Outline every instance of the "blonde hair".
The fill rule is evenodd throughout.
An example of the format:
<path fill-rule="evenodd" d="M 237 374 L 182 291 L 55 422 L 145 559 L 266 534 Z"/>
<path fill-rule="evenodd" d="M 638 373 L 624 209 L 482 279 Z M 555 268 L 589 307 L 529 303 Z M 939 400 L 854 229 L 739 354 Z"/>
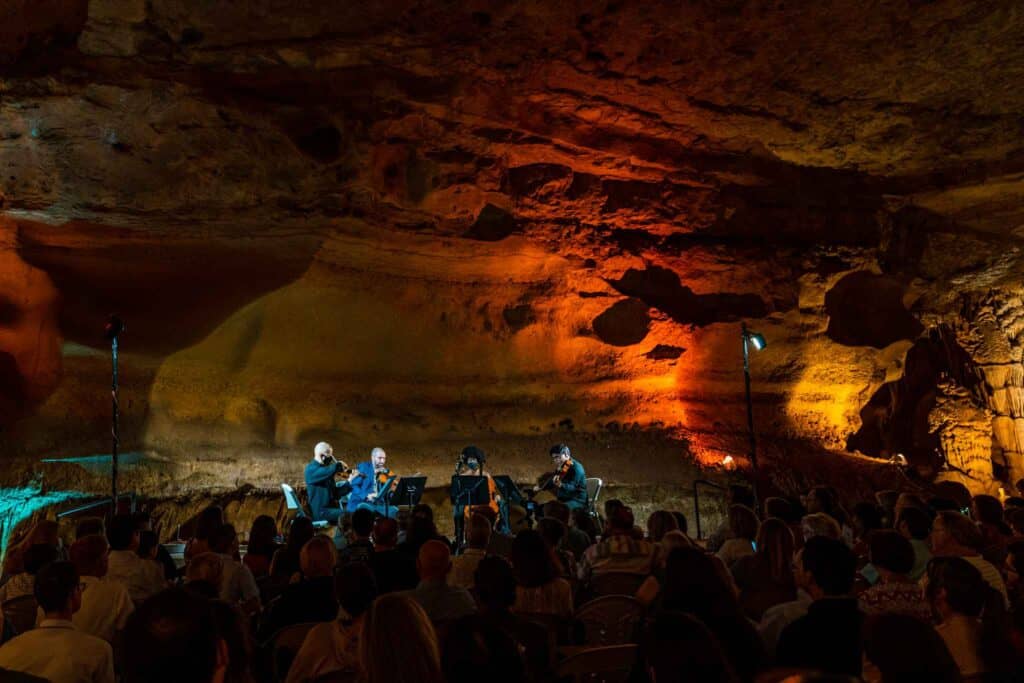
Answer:
<path fill-rule="evenodd" d="M 392 593 L 378 597 L 367 612 L 359 645 L 359 657 L 365 683 L 443 683 L 438 642 L 434 628 L 421 606 L 411 598 Z"/>

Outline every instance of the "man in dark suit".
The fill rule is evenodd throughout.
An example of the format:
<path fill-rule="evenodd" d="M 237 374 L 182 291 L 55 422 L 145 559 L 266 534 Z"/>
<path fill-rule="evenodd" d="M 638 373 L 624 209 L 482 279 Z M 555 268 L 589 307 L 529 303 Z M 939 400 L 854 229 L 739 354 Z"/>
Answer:
<path fill-rule="evenodd" d="M 553 488 L 557 500 L 568 506 L 570 510 L 585 509 L 588 503 L 588 496 L 586 486 L 586 475 L 582 464 L 572 458 L 569 447 L 564 444 L 557 444 L 550 449 L 550 454 L 555 473 L 549 483 L 539 489 Z"/>
<path fill-rule="evenodd" d="M 306 465 L 304 476 L 311 513 L 314 521 L 325 521 L 336 525 L 341 514 L 340 498 L 352 488 L 350 481 L 335 482 L 334 478 L 343 468 L 343 464 L 334 459 L 332 447 L 324 441 L 315 446 L 313 460 Z"/>
<path fill-rule="evenodd" d="M 386 467 L 386 453 L 382 448 L 376 447 L 371 450 L 370 460 L 358 464 L 350 480 L 352 489 L 348 499 L 347 508 L 349 512 L 354 512 L 361 507 L 372 511 L 382 516 L 395 518 L 398 512 L 397 507 L 388 505 L 385 500 L 386 494 L 383 488 L 389 478 L 393 476 L 392 471 Z"/>

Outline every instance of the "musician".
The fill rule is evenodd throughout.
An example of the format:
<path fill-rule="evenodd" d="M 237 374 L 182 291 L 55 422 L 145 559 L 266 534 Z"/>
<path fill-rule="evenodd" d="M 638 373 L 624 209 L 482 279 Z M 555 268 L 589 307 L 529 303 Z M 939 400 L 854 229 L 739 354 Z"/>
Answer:
<path fill-rule="evenodd" d="M 387 454 L 381 447 L 376 447 L 371 450 L 370 461 L 358 463 L 350 480 L 352 488 L 348 501 L 347 508 L 350 513 L 361 507 L 372 510 L 376 513 L 388 517 L 396 517 L 398 512 L 396 507 L 387 505 L 385 500 L 387 492 L 381 490 L 393 474 L 386 466 Z M 397 481 L 392 484 L 393 489 Z"/>
<path fill-rule="evenodd" d="M 486 457 L 482 449 L 475 446 L 468 446 L 462 450 L 457 462 L 455 476 L 482 476 L 486 478 L 487 494 L 487 503 L 483 505 L 474 505 L 456 504 L 453 509 L 456 532 L 456 539 L 461 539 L 461 534 L 473 513 L 482 513 L 493 522 L 500 518 L 502 498 L 493 479 L 490 474 L 484 472 L 483 466 L 486 461 Z"/>
<path fill-rule="evenodd" d="M 335 476 L 348 468 L 343 463 L 334 459 L 332 446 L 325 442 L 319 442 L 314 449 L 314 459 L 305 466 L 304 476 L 309 504 L 314 521 L 325 521 L 336 525 L 341 514 L 340 498 L 351 490 L 350 480 L 335 481 Z"/>
<path fill-rule="evenodd" d="M 557 444 L 550 449 L 551 462 L 554 468 L 554 474 L 544 486 L 537 487 L 534 491 L 553 489 L 556 499 L 566 504 L 571 510 L 586 509 L 588 502 L 585 471 L 581 463 L 572 459 L 569 447 L 564 444 Z"/>

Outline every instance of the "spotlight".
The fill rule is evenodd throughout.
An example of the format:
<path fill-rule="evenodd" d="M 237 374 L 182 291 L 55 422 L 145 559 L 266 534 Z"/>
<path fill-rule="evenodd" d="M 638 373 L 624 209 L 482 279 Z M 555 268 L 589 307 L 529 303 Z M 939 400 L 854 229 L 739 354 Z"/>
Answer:
<path fill-rule="evenodd" d="M 736 464 L 734 459 L 731 455 L 727 455 L 722 459 L 721 464 L 725 471 L 734 471 L 736 468 Z"/>
<path fill-rule="evenodd" d="M 749 330 L 744 332 L 744 337 L 747 343 L 749 343 L 754 349 L 758 351 L 762 350 L 766 347 L 767 343 L 763 335 L 759 333 L 750 331 Z"/>
<path fill-rule="evenodd" d="M 756 448 L 751 391 L 750 358 L 749 349 L 752 345 L 757 352 L 763 349 L 768 345 L 763 335 L 748 330 L 744 322 L 741 326 L 742 354 L 745 385 L 745 391 L 750 449 L 749 457 L 750 461 L 755 502 L 759 500 L 758 481 L 759 477 Z"/>

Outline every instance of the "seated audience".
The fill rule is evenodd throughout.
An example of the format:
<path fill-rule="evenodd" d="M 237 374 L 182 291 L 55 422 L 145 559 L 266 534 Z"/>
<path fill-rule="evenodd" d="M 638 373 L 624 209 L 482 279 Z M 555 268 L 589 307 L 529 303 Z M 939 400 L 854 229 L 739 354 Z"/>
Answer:
<path fill-rule="evenodd" d="M 752 509 L 741 505 L 732 505 L 729 509 L 728 519 L 729 527 L 729 537 L 724 542 L 716 554 L 728 568 L 740 558 L 755 554 L 754 548 L 758 527 L 757 517 Z"/>
<path fill-rule="evenodd" d="M 875 493 L 874 497 L 882 516 L 883 528 L 894 528 L 896 523 L 895 507 L 900 495 L 898 490 L 882 490 Z"/>
<path fill-rule="evenodd" d="M 359 666 L 359 643 L 365 615 L 377 595 L 377 588 L 372 574 L 366 563 L 356 562 L 340 566 L 333 578 L 334 595 L 339 607 L 336 617 L 327 622 L 314 626 L 306 636 L 288 672 L 287 683 L 304 683 L 333 672 L 344 671 L 357 671 Z"/>
<path fill-rule="evenodd" d="M 58 560 L 58 554 L 56 548 L 48 544 L 35 544 L 21 551 L 20 565 L 23 570 L 11 576 L 9 580 L 0 587 L 0 605 L 16 598 L 35 594 L 34 590 L 36 575 L 42 567 Z"/>
<path fill-rule="evenodd" d="M 421 545 L 417 562 L 417 569 L 420 579 L 417 587 L 401 594 L 413 599 L 421 606 L 433 623 L 450 621 L 476 612 L 476 606 L 472 597 L 466 589 L 449 586 L 447 580 L 451 567 L 450 545 L 441 541 L 429 540 Z"/>
<path fill-rule="evenodd" d="M 739 599 L 744 612 L 751 619 L 759 621 L 767 608 L 796 599 L 796 587 L 792 569 L 794 546 L 792 533 L 787 525 L 781 519 L 767 519 L 759 526 L 755 554 L 740 558 L 733 563 L 731 570 L 740 595 Z"/>
<path fill-rule="evenodd" d="M 223 562 L 223 571 L 219 597 L 230 605 L 239 606 L 244 614 L 254 614 L 259 608 L 260 593 L 251 571 L 237 559 L 239 549 L 237 536 L 234 526 L 230 524 L 223 524 L 210 536 L 209 544 L 212 551 L 220 556 Z"/>
<path fill-rule="evenodd" d="M 410 558 L 417 559 L 420 548 L 428 541 L 435 540 L 448 544 L 451 548 L 449 541 L 438 533 L 436 527 L 433 516 L 433 511 L 427 504 L 420 504 L 414 507 L 409 522 L 408 531 L 404 540 L 397 545 L 397 550 L 407 554 Z"/>
<path fill-rule="evenodd" d="M 868 539 L 873 531 L 883 528 L 882 512 L 874 503 L 860 502 L 853 506 L 850 518 L 854 543 L 852 547 L 855 555 L 859 557 L 866 557 L 868 550 Z"/>
<path fill-rule="evenodd" d="M 187 543 L 184 552 L 186 563 L 193 557 L 199 554 L 212 551 L 210 540 L 215 531 L 225 523 L 223 508 L 214 505 L 206 508 L 200 513 L 196 520 L 193 536 Z"/>
<path fill-rule="evenodd" d="M 359 656 L 362 679 L 366 683 L 444 683 L 440 662 L 439 646 L 436 634 L 429 618 L 417 601 L 403 594 L 391 594 L 378 597 L 367 612 L 359 645 Z M 439 542 L 432 541 L 423 545 L 445 545 Z"/>
<path fill-rule="evenodd" d="M 132 515 L 136 528 L 140 533 L 140 544 L 139 551 L 140 557 L 148 558 L 158 563 L 163 571 L 165 581 L 175 581 L 178 577 L 178 571 L 177 566 L 167 549 L 161 544 L 153 526 L 151 514 L 146 511 L 139 511 Z"/>
<path fill-rule="evenodd" d="M 735 505 L 743 505 L 753 510 L 756 506 L 752 489 L 744 485 L 733 484 L 728 486 L 726 490 L 726 501 L 727 509 Z M 730 536 L 730 521 L 727 516 L 725 524 L 706 539 L 706 547 L 709 552 L 717 552 Z"/>
<path fill-rule="evenodd" d="M 688 613 L 702 622 L 714 635 L 727 654 L 740 679 L 744 681 L 752 680 L 764 661 L 764 649 L 756 630 L 742 612 L 733 587 L 720 570 L 720 563 L 712 556 L 697 548 L 687 547 L 673 550 L 666 563 L 665 580 L 657 613 L 664 611 Z"/>
<path fill-rule="evenodd" d="M 673 530 L 678 530 L 678 524 L 675 517 L 671 512 L 663 510 L 657 510 L 648 517 L 647 524 L 647 540 L 654 543 L 660 543 L 665 534 Z"/>
<path fill-rule="evenodd" d="M 300 572 L 299 558 L 302 547 L 315 535 L 315 529 L 312 520 L 307 517 L 296 517 L 291 523 L 285 545 L 276 551 L 271 562 L 270 573 L 271 578 L 280 581 L 287 582 Z"/>
<path fill-rule="evenodd" d="M 415 587 L 419 581 L 414 559 L 409 558 L 407 554 L 397 551 L 398 523 L 394 518 L 379 518 L 375 521 L 373 533 L 374 553 L 369 560 L 369 565 L 374 575 L 379 593 L 383 594 L 395 591 L 409 590 Z"/>
<path fill-rule="evenodd" d="M 224 681 L 230 664 L 230 649 L 213 610 L 216 603 L 181 589 L 168 589 L 142 604 L 131 617 L 125 630 L 123 683 L 216 683 Z"/>
<path fill-rule="evenodd" d="M 687 613 L 663 611 L 649 622 L 642 639 L 640 659 L 652 683 L 736 683 L 740 680 L 724 649 L 709 629 L 700 621 Z"/>
<path fill-rule="evenodd" d="M 265 619 L 261 631 L 266 638 L 288 625 L 306 622 L 324 622 L 334 620 L 338 614 L 338 605 L 335 595 L 335 585 L 333 577 L 336 555 L 334 543 L 324 535 L 316 535 L 303 547 L 300 554 L 301 580 L 288 585 L 274 602 Z"/>
<path fill-rule="evenodd" d="M 796 573 L 796 581 L 813 599 L 806 614 L 787 626 L 780 636 L 777 648 L 777 660 L 779 665 L 818 670 L 837 675 L 860 676 L 862 664 L 862 644 L 861 633 L 864 615 L 859 609 L 856 598 L 851 596 L 857 559 L 843 541 L 819 536 L 806 541 Z"/>
<path fill-rule="evenodd" d="M 960 557 L 976 567 L 988 584 L 1002 595 L 1008 606 L 1008 596 L 1003 578 L 996 567 L 980 555 L 983 538 L 978 528 L 969 518 L 955 511 L 941 511 L 934 520 L 930 537 L 930 546 L 935 557 Z"/>
<path fill-rule="evenodd" d="M 278 530 L 274 518 L 268 515 L 259 515 L 252 523 L 248 539 L 246 554 L 243 558 L 243 562 L 253 574 L 254 578 L 259 579 L 270 575 L 270 567 L 274 554 L 281 546 L 278 542 Z"/>
<path fill-rule="evenodd" d="M 597 541 L 601 530 L 597 520 L 586 510 L 581 508 L 577 510 L 573 510 L 571 515 L 572 519 L 571 527 L 578 530 L 587 536 L 588 540 L 587 548 Z M 582 554 L 576 556 L 578 561 Z"/>
<path fill-rule="evenodd" d="M 352 513 L 351 520 L 353 538 L 338 554 L 339 563 L 344 564 L 350 562 L 366 562 L 375 550 L 371 539 L 373 532 L 375 514 L 371 510 L 363 508 Z"/>
<path fill-rule="evenodd" d="M 911 580 L 918 581 L 924 575 L 928 563 L 932 556 L 931 550 L 928 541 L 931 531 L 932 522 L 927 513 L 917 508 L 910 507 L 903 510 L 898 518 L 895 529 L 910 542 L 914 552 L 914 564 L 908 576 Z"/>
<path fill-rule="evenodd" d="M 550 614 L 561 617 L 569 617 L 573 614 L 572 586 L 561 575 L 554 552 L 537 531 L 528 529 L 520 532 L 513 541 L 511 560 L 517 583 L 516 600 L 513 610 L 518 613 Z"/>
<path fill-rule="evenodd" d="M 644 540 L 638 540 L 633 537 L 634 517 L 629 507 L 621 506 L 615 509 L 607 523 L 607 534 L 601 541 L 587 549 L 578 564 L 579 578 L 586 583 L 594 576 L 612 572 L 628 573 L 646 576 L 652 573 L 658 561 L 658 548 L 653 544 Z"/>
<path fill-rule="evenodd" d="M 37 601 L 44 614 L 44 618 L 37 627 L 18 636 L 0 647 L 0 668 L 34 675 L 54 683 L 115 683 L 112 646 L 98 637 L 81 632 L 71 621 L 82 604 L 82 588 L 77 571 L 70 562 L 57 561 L 48 564 L 40 569 L 36 577 L 34 592 Z"/>
<path fill-rule="evenodd" d="M 467 544 L 462 553 L 453 559 L 451 573 L 449 577 L 449 585 L 459 588 L 470 589 L 473 585 L 473 577 L 477 566 L 486 554 L 486 550 L 490 539 L 492 528 L 491 522 L 484 516 L 474 513 L 470 518 L 467 531 Z"/>
<path fill-rule="evenodd" d="M 1006 579 L 1011 605 L 1014 605 L 1016 610 L 1024 610 L 1024 573 L 1024 540 L 1017 540 L 1010 543 L 1007 547 L 1007 558 L 1004 564 Z"/>
<path fill-rule="evenodd" d="M 1006 559 L 1006 547 L 1013 536 L 1013 532 L 1005 520 L 1003 507 L 998 498 L 987 495 L 977 495 L 972 500 L 972 515 L 981 533 L 982 538 L 981 553 L 982 557 L 997 567 L 1002 566 Z"/>
<path fill-rule="evenodd" d="M 914 563 L 914 551 L 909 541 L 894 530 L 876 530 L 869 538 L 869 559 L 881 580 L 859 596 L 859 605 L 862 612 L 869 616 L 883 614 L 899 614 L 916 618 L 930 624 L 931 610 L 920 585 L 908 577 Z"/>
<path fill-rule="evenodd" d="M 798 550 L 802 547 L 804 539 L 801 524 L 802 516 L 797 506 L 787 499 L 779 497 L 772 497 L 765 500 L 764 509 L 766 518 L 775 518 L 784 522 L 788 527 L 793 535 L 794 551 Z"/>
<path fill-rule="evenodd" d="M 841 529 L 840 538 L 845 541 L 848 545 L 852 545 L 853 533 L 849 523 L 848 515 L 839 502 L 837 491 L 833 487 L 823 486 L 817 486 L 812 488 L 804 498 L 804 504 L 809 515 L 818 514 L 824 514 L 835 520 Z"/>
<path fill-rule="evenodd" d="M 894 613 L 868 616 L 865 627 L 863 680 L 867 683 L 900 683 L 906 681 L 927 681 L 931 683 L 959 683 L 961 679 L 959 668 L 942 639 L 930 624 L 915 617 Z"/>
<path fill-rule="evenodd" d="M 148 598 L 165 589 L 167 584 L 162 567 L 155 562 L 144 560 L 137 555 L 140 537 L 134 521 L 130 515 L 116 515 L 110 521 L 107 531 L 107 536 L 110 547 L 108 562 L 107 580 L 121 583 L 125 586 L 134 605 L 138 606 Z"/>
<path fill-rule="evenodd" d="M 940 622 L 937 629 L 965 678 L 985 674 L 990 677 L 1011 672 L 1013 660 L 1002 598 L 987 582 L 977 567 L 962 557 L 938 557 L 929 564 L 927 595 Z"/>
<path fill-rule="evenodd" d="M 820 536 L 835 539 L 841 539 L 843 535 L 842 529 L 837 521 L 829 515 L 822 513 L 813 513 L 804 516 L 801 521 L 801 533 L 804 543 L 811 538 Z"/>
<path fill-rule="evenodd" d="M 445 683 L 478 683 L 483 680 L 492 683 L 522 683 L 525 675 L 524 664 L 518 649 L 518 644 L 504 629 L 474 615 L 459 620 L 444 639 L 441 660 Z"/>
<path fill-rule="evenodd" d="M 545 517 L 538 521 L 537 529 L 555 559 L 560 575 L 571 581 L 576 581 L 576 562 L 572 552 L 563 548 L 564 542 L 567 536 L 567 528 L 557 519 Z"/>
<path fill-rule="evenodd" d="M 109 546 L 105 538 L 99 535 L 90 535 L 76 541 L 70 548 L 70 559 L 79 575 L 82 589 L 81 607 L 74 614 L 71 621 L 78 631 L 98 637 L 114 646 L 117 634 L 123 630 L 134 608 L 127 590 L 124 585 L 118 582 L 105 580 L 108 567 Z"/>
<path fill-rule="evenodd" d="M 557 520 L 567 528 L 567 534 L 561 545 L 560 549 L 572 552 L 573 558 L 578 561 L 587 548 L 593 543 L 591 536 L 574 522 L 575 517 L 572 510 L 564 503 L 556 500 L 546 503 L 543 508 L 543 517 Z M 587 520 L 592 521 L 584 508 L 583 515 Z"/>
<path fill-rule="evenodd" d="M 190 592 L 208 599 L 219 599 L 223 582 L 224 561 L 220 555 L 212 552 L 206 552 L 193 557 L 186 567 L 185 583 L 183 587 Z"/>
<path fill-rule="evenodd" d="M 3 560 L 3 569 L 2 576 L 5 581 L 16 574 L 25 573 L 24 556 L 28 549 L 36 545 L 45 545 L 53 548 L 57 555 L 57 559 L 62 559 L 62 551 L 61 542 L 58 532 L 58 526 L 55 521 L 43 519 L 38 521 L 27 529 L 20 537 L 13 535 L 8 540 L 8 548 Z"/>

